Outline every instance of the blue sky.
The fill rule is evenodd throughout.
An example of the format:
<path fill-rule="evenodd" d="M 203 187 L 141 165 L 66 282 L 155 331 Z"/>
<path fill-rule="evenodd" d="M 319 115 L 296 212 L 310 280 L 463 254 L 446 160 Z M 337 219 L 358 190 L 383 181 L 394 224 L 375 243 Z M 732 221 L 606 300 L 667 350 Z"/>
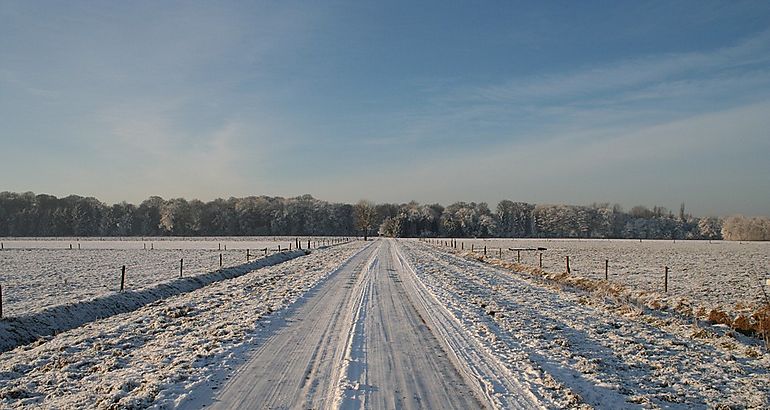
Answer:
<path fill-rule="evenodd" d="M 0 13 L 0 190 L 92 195 L 108 202 L 137 202 L 151 195 L 207 199 L 257 194 L 292 196 L 307 193 L 329 201 L 450 202 L 516 200 L 540 203 L 618 202 L 625 206 L 660 204 L 676 210 L 682 201 L 696 215 L 770 215 L 770 2 L 614 2 L 113 2 L 2 1 Z"/>

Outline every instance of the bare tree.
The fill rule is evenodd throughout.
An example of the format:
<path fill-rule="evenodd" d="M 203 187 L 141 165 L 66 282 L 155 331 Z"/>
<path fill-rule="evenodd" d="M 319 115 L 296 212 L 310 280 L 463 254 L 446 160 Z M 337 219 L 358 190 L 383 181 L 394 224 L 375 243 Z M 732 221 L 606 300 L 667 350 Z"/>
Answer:
<path fill-rule="evenodd" d="M 356 227 L 364 232 L 364 240 L 367 240 L 369 233 L 375 224 L 377 215 L 375 206 L 371 201 L 361 200 L 354 206 L 354 211 Z"/>

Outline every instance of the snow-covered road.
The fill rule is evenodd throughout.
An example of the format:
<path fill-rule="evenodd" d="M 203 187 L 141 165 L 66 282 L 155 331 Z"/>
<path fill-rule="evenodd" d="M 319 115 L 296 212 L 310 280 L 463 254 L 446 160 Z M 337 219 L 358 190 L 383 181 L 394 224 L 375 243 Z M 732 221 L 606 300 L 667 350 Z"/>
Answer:
<path fill-rule="evenodd" d="M 451 408 L 466 409 L 483 407 L 432 331 L 425 311 L 414 300 L 411 273 L 398 261 L 395 241 L 381 240 L 346 263 L 302 305 L 285 317 L 285 321 L 265 343 L 257 349 L 248 362 L 217 396 L 213 408 L 364 408 L 384 409 L 395 408 Z"/>

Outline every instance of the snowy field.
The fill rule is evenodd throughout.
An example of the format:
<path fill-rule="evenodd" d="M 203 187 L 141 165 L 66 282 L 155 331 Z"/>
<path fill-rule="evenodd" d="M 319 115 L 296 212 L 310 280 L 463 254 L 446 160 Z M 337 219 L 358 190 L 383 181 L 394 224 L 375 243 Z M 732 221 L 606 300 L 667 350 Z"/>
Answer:
<path fill-rule="evenodd" d="M 457 239 L 457 247 L 482 252 L 485 245 L 489 256 L 499 257 L 499 249 L 503 248 L 503 260 L 516 261 L 517 253 L 508 248 L 547 248 L 542 254 L 543 269 L 552 272 L 563 272 L 566 268 L 566 257 L 570 256 L 570 266 L 572 274 L 603 280 L 605 272 L 605 260 L 609 260 L 609 280 L 623 284 L 637 291 L 656 292 L 664 293 L 664 267 L 669 266 L 668 295 L 684 297 L 701 306 L 721 306 L 727 310 L 736 310 L 737 304 L 752 305 L 763 301 L 762 285 L 770 275 L 770 242 L 698 241 L 626 240 L 518 239 Z M 537 267 L 539 263 L 539 251 L 521 251 L 521 263 Z"/>
<path fill-rule="evenodd" d="M 0 284 L 3 288 L 3 312 L 5 317 L 32 314 L 48 307 L 82 301 L 120 290 L 122 265 L 126 266 L 125 289 L 135 290 L 173 280 L 180 277 L 180 259 L 183 266 L 182 274 L 186 277 L 199 275 L 219 269 L 221 253 L 223 267 L 245 264 L 248 248 L 251 261 L 266 254 L 262 249 L 267 248 L 269 254 L 277 252 L 279 245 L 283 251 L 290 246 L 297 247 L 294 238 L 277 237 L 257 238 L 253 237 L 243 238 L 226 237 L 222 238 L 161 238 L 85 239 L 81 238 L 49 239 L 2 239 L 4 249 L 0 252 Z M 298 238 L 303 241 L 302 248 L 306 248 L 309 239 L 312 247 L 331 242 L 332 238 Z"/>
<path fill-rule="evenodd" d="M 71 238 L 0 238 L 3 249 L 107 249 L 111 250 L 128 249 L 158 249 L 175 250 L 190 249 L 213 250 L 234 250 L 261 249 L 267 247 L 276 248 L 280 245 L 283 250 L 289 246 L 296 247 L 296 240 L 300 241 L 303 248 L 307 247 L 309 240 L 312 248 L 329 243 L 332 239 L 340 238 L 322 237 L 284 237 L 276 236 L 274 237 L 135 237 Z"/>
<path fill-rule="evenodd" d="M 620 409 L 655 408 L 691 409 L 722 408 L 768 408 L 770 404 L 770 356 L 758 342 L 717 326 L 696 327 L 677 317 L 649 312 L 627 305 L 472 260 L 411 240 L 378 240 L 367 242 L 359 241 L 318 250 L 303 256 L 148 304 L 133 311 L 107 317 L 0 354 L 0 408 L 402 408 L 479 408 L 502 409 L 597 408 Z"/>

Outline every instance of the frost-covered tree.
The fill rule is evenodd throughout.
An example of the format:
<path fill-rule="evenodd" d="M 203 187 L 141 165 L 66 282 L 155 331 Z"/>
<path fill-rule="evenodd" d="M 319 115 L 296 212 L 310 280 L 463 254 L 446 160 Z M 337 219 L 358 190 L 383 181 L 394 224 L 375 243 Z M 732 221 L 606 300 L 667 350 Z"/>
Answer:
<path fill-rule="evenodd" d="M 711 217 L 709 218 L 701 218 L 698 222 L 698 233 L 701 238 L 706 239 L 719 239 L 721 235 L 722 225 L 719 218 Z"/>
<path fill-rule="evenodd" d="M 722 227 L 722 235 L 725 240 L 760 241 L 770 240 L 770 218 L 764 217 L 757 217 L 751 218 L 740 215 L 733 215 L 724 220 Z"/>
<path fill-rule="evenodd" d="M 361 200 L 354 206 L 354 213 L 356 222 L 356 226 L 363 234 L 364 240 L 368 240 L 369 233 L 373 230 L 377 217 L 375 206 L 371 201 Z"/>

